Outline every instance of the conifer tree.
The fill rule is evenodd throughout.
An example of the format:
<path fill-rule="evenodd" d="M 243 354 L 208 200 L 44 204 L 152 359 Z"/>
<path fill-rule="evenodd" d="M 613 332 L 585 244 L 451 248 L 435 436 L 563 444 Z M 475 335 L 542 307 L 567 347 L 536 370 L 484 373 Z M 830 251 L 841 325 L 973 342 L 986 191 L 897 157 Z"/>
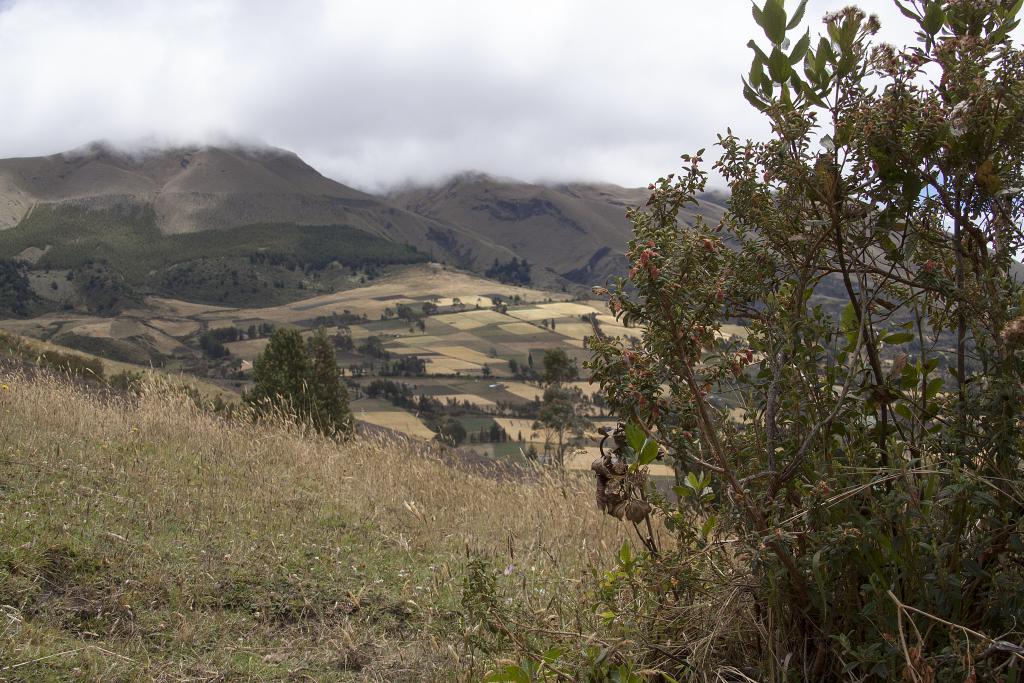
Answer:
<path fill-rule="evenodd" d="M 271 336 L 269 342 L 253 365 L 254 388 L 246 397 L 247 401 L 261 411 L 271 407 L 284 410 L 297 415 L 303 415 L 305 406 L 306 382 L 310 374 L 310 361 L 299 331 L 295 329 L 277 328 Z"/>
<path fill-rule="evenodd" d="M 322 327 L 313 336 L 309 344 L 310 366 L 310 375 L 308 384 L 310 393 L 311 422 L 320 432 L 331 435 L 351 433 L 352 429 L 352 418 L 349 406 L 348 394 L 344 384 L 341 380 L 334 349 Z"/>
<path fill-rule="evenodd" d="M 253 374 L 255 386 L 244 398 L 261 413 L 273 408 L 291 414 L 325 434 L 332 436 L 350 433 L 353 427 L 346 388 L 341 381 L 333 347 L 322 329 L 317 331 L 307 348 L 298 330 L 281 328 L 274 331 L 267 346 L 254 363 Z"/>

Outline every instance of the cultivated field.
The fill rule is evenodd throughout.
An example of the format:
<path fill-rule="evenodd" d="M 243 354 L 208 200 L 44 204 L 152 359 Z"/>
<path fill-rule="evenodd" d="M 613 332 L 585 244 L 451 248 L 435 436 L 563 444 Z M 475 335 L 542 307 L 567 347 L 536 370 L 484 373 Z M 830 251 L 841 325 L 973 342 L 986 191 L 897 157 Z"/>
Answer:
<path fill-rule="evenodd" d="M 588 354 L 582 341 L 595 332 L 589 317 L 596 317 L 604 334 L 632 335 L 608 314 L 600 301 L 567 301 L 568 295 L 502 284 L 433 264 L 398 267 L 363 286 L 264 308 L 231 308 L 156 297 L 146 299 L 145 306 L 126 311 L 115 318 L 80 314 L 52 314 L 28 320 L 0 320 L 0 330 L 65 345 L 122 362 L 105 361 L 114 369 L 141 369 L 156 365 L 172 372 L 190 372 L 216 383 L 220 390 L 237 394 L 248 387 L 253 362 L 268 343 L 269 328 L 277 325 L 298 326 L 307 337 L 319 325 L 330 335 L 350 336 L 353 348 L 337 356 L 342 370 L 363 385 L 387 374 L 391 365 L 414 355 L 423 361 L 423 373 L 392 378 L 411 387 L 412 394 L 432 396 L 448 407 L 453 400 L 464 412 L 459 418 L 471 432 L 480 429 L 474 420 L 483 419 L 485 426 L 493 425 L 491 418 L 509 414 L 509 407 L 523 406 L 543 396 L 543 386 L 517 378 L 513 368 L 539 368 L 546 349 L 565 348 L 581 367 Z M 352 406 L 357 419 L 417 438 L 430 439 L 435 435 L 414 412 L 383 402 L 356 396 Z M 225 338 L 226 358 L 207 359 L 199 341 L 202 335 L 228 333 L 238 335 Z M 591 399 L 597 388 L 584 381 L 572 383 Z M 419 316 L 417 320 L 397 318 L 401 303 Z M 542 450 L 543 439 L 526 439 Z M 375 343 L 373 355 L 363 349 Z M 424 316 L 424 304 L 434 307 Z M 520 430 L 506 430 L 513 438 Z M 253 328 L 261 331 L 250 339 Z M 504 306 L 493 306 L 499 298 Z"/>

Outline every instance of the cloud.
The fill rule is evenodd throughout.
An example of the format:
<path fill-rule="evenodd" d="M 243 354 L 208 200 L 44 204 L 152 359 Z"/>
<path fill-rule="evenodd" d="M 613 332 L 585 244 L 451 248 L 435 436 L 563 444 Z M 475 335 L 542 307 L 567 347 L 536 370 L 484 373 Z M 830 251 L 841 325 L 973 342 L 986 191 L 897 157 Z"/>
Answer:
<path fill-rule="evenodd" d="M 0 0 L 0 142 L 0 156 L 53 154 L 99 138 L 127 144 L 140 139 L 189 142 L 244 138 L 291 149 L 329 176 L 363 188 L 376 189 L 406 181 L 431 181 L 469 168 L 529 180 L 597 179 L 637 186 L 676 168 L 679 154 L 710 145 L 728 125 L 742 135 L 765 135 L 764 121 L 743 101 L 738 81 L 749 65 L 748 38 L 757 34 L 746 0 L 716 2 L 568 0 L 502 3 L 444 0 L 377 3 L 248 0 L 110 1 Z M 861 3 L 879 12 L 886 23 L 906 25 L 887 1 Z M 812 0 L 809 19 L 847 3 Z"/>

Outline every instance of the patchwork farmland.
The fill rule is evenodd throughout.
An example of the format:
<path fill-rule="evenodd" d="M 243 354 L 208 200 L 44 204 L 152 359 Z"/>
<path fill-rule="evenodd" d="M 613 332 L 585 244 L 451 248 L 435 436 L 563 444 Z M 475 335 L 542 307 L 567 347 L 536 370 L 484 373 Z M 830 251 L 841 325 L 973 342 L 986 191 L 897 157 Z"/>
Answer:
<path fill-rule="evenodd" d="M 262 308 L 235 308 L 153 297 L 114 319 L 80 314 L 53 314 L 26 320 L 0 320 L 0 331 L 79 350 L 85 354 L 116 361 L 118 370 L 152 368 L 201 377 L 210 386 L 236 398 L 250 386 L 252 364 L 266 345 L 271 331 L 278 326 L 294 326 L 307 335 L 322 327 L 335 342 L 337 358 L 350 392 L 354 417 L 367 428 L 392 430 L 417 439 L 445 438 L 480 457 L 518 460 L 550 453 L 555 441 L 551 431 L 535 425 L 545 388 L 540 379 L 545 351 L 562 348 L 581 371 L 588 354 L 583 342 L 599 328 L 604 335 L 630 336 L 631 332 L 610 315 L 601 300 L 572 300 L 572 295 L 503 284 L 433 263 L 393 268 L 375 281 L 353 288 Z M 581 391 L 581 412 L 597 424 L 608 420 L 595 397 L 596 387 L 583 378 L 565 384 Z M 588 467 L 596 432 L 575 442 L 566 462 L 573 467 Z"/>

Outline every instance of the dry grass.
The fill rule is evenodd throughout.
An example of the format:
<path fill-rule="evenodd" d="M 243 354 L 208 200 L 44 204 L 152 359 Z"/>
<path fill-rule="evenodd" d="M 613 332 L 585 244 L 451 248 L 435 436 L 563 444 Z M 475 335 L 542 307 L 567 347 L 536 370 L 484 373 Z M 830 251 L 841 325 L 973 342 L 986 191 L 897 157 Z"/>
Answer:
<path fill-rule="evenodd" d="M 520 336 L 547 333 L 547 329 L 523 322 L 497 325 L 504 332 Z"/>
<path fill-rule="evenodd" d="M 0 680 L 479 680 L 485 668 L 459 615 L 461 588 L 468 557 L 484 557 L 490 565 L 511 568 L 495 576 L 503 591 L 526 609 L 579 609 L 581 581 L 606 563 L 626 529 L 595 510 L 588 478 L 513 482 L 486 478 L 442 464 L 429 446 L 409 441 L 366 437 L 342 445 L 306 435 L 286 424 L 254 425 L 246 421 L 228 422 L 195 410 L 186 400 L 153 392 L 132 404 L 91 396 L 80 388 L 53 380 L 2 374 L 0 396 Z"/>
<path fill-rule="evenodd" d="M 480 407 L 496 407 L 495 402 L 477 395 L 469 393 L 454 393 L 450 394 L 438 394 L 433 397 L 442 402 L 453 401 L 461 404 L 468 403 Z"/>
<path fill-rule="evenodd" d="M 429 440 L 436 434 L 428 428 L 415 416 L 408 412 L 396 409 L 392 410 L 373 411 L 357 410 L 354 414 L 357 420 L 370 424 L 394 430 L 413 437 Z"/>
<path fill-rule="evenodd" d="M 439 315 L 434 317 L 434 321 L 449 325 L 459 330 L 471 330 L 509 322 L 509 318 L 503 314 L 490 310 L 474 310 L 463 312 Z"/>
<path fill-rule="evenodd" d="M 538 307 L 526 308 L 509 310 L 508 315 L 519 320 L 529 322 L 562 317 L 560 314 L 550 310 Z"/>
<path fill-rule="evenodd" d="M 443 356 L 422 357 L 426 363 L 426 375 L 450 375 L 458 373 L 476 373 L 482 371 L 482 366 L 479 364 L 447 357 Z"/>

